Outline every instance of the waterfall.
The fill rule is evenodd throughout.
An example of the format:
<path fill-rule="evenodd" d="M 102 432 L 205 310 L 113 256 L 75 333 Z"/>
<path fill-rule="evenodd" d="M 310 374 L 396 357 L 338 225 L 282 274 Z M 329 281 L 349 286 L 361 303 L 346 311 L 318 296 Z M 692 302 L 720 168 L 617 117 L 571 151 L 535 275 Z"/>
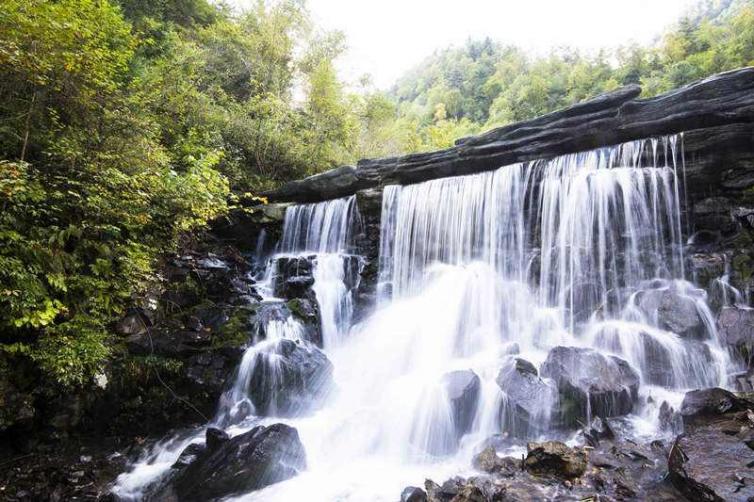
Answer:
<path fill-rule="evenodd" d="M 600 414 L 623 415 L 636 434 L 660 435 L 658 412 L 662 400 L 677 407 L 685 389 L 726 384 L 729 363 L 703 292 L 686 280 L 684 249 L 683 158 L 680 137 L 671 136 L 501 167 L 496 171 L 383 189 L 377 310 L 353 327 L 351 295 L 360 267 L 353 243 L 360 222 L 354 197 L 288 208 L 278 255 L 272 258 L 265 277 L 274 277 L 283 259 L 306 257 L 312 261 L 313 288 L 322 316 L 323 347 L 332 362 L 337 391 L 326 394 L 316 411 L 279 418 L 297 427 L 307 451 L 309 471 L 293 479 L 241 497 L 245 500 L 394 500 L 402 487 L 433 477 L 464 474 L 480 445 L 492 444 L 512 452 L 533 438 L 566 438 L 573 433 L 574 417 L 564 415 L 558 372 L 572 370 L 573 386 L 586 395 L 578 422 Z M 232 416 L 245 401 L 248 376 L 271 341 L 269 337 L 248 350 L 233 386 L 226 394 L 218 416 Z M 279 325 L 280 339 L 302 337 L 296 325 Z M 611 382 L 621 392 L 598 394 Z"/>

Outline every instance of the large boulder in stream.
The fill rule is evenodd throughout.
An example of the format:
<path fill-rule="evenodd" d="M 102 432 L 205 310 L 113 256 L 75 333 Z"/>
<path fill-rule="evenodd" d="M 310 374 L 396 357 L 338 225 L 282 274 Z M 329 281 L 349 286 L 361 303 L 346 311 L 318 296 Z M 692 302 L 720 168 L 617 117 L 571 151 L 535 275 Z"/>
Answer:
<path fill-rule="evenodd" d="M 754 355 L 754 309 L 743 307 L 724 307 L 720 313 L 718 320 L 719 335 L 726 344 L 735 354 L 748 363 Z"/>
<path fill-rule="evenodd" d="M 248 393 L 258 415 L 277 416 L 289 416 L 305 411 L 318 403 L 331 384 L 333 367 L 326 355 L 312 344 L 285 339 L 265 342 L 269 344 L 256 352 L 248 382 Z"/>
<path fill-rule="evenodd" d="M 481 384 L 478 376 L 472 370 L 461 370 L 448 373 L 443 376 L 443 386 L 450 405 L 453 418 L 453 422 L 457 436 L 459 438 L 470 430 L 475 416 L 478 404 Z"/>
<path fill-rule="evenodd" d="M 546 382 L 538 376 L 537 368 L 526 360 L 519 358 L 511 358 L 499 371 L 496 382 L 505 395 L 502 412 L 503 430 L 509 431 L 516 437 L 530 437 L 548 428 L 551 409 L 557 402 L 557 390 L 550 382 Z"/>
<path fill-rule="evenodd" d="M 674 285 L 642 291 L 637 294 L 637 302 L 640 309 L 650 321 L 660 328 L 671 332 L 685 338 L 692 338 L 701 339 L 706 338 L 707 332 L 704 322 L 698 311 L 696 300 L 690 293 L 702 295 L 702 290 L 686 292 L 679 291 Z"/>
<path fill-rule="evenodd" d="M 186 467 L 176 466 L 179 470 L 156 499 L 165 500 L 198 501 L 213 500 L 257 490 L 272 484 L 292 478 L 306 468 L 306 454 L 296 429 L 284 424 L 275 424 L 268 427 L 258 426 L 247 432 L 229 439 L 216 435 L 201 452 L 192 452 L 193 460 Z"/>
<path fill-rule="evenodd" d="M 540 475 L 548 475 L 568 479 L 580 477 L 586 471 L 588 458 L 585 450 L 572 448 L 561 442 L 555 441 L 548 441 L 540 443 L 527 443 L 527 456 L 524 465 L 527 470 Z"/>
<path fill-rule="evenodd" d="M 638 391 L 640 380 L 638 373 L 624 360 L 616 356 L 603 354 L 592 349 L 576 347 L 557 346 L 551 350 L 541 368 L 541 376 L 555 380 L 559 393 L 558 417 L 560 425 L 571 426 L 587 422 L 589 416 L 609 417 L 627 414 L 631 412 L 638 398 Z"/>
<path fill-rule="evenodd" d="M 744 411 L 754 407 L 754 402 L 741 398 L 726 390 L 719 388 L 710 388 L 689 391 L 685 395 L 682 403 L 680 412 L 685 425 L 691 424 L 728 413 Z"/>

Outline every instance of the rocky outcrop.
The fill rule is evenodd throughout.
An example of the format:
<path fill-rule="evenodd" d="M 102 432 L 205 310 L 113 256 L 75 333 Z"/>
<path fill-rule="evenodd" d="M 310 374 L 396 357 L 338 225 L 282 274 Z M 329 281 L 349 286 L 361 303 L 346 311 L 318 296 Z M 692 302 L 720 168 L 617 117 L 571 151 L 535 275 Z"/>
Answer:
<path fill-rule="evenodd" d="M 549 441 L 540 443 L 529 443 L 527 446 L 527 456 L 524 464 L 526 469 L 537 474 L 544 475 L 550 475 L 570 479 L 580 477 L 586 471 L 588 458 L 586 452 L 580 449 L 570 448 L 562 442 L 554 441 Z"/>
<path fill-rule="evenodd" d="M 448 402 L 449 402 L 456 434 L 459 438 L 469 431 L 471 427 L 476 413 L 479 397 L 481 384 L 478 376 L 472 370 L 461 370 L 448 373 L 443 376 L 443 385 Z"/>
<path fill-rule="evenodd" d="M 606 356 L 594 350 L 585 348 L 558 346 L 551 350 L 541 368 L 541 376 L 553 379 L 557 386 L 560 395 L 558 408 L 559 422 L 569 427 L 584 422 L 591 416 L 609 417 L 627 414 L 631 412 L 638 398 L 639 375 L 626 361 L 616 356 Z"/>
<path fill-rule="evenodd" d="M 268 427 L 258 426 L 243 434 L 230 438 L 210 438 L 209 433 L 205 448 L 197 452 L 191 452 L 191 456 L 196 457 L 185 466 L 173 466 L 178 471 L 173 473 L 167 484 L 155 500 L 168 500 L 173 499 L 189 501 L 214 500 L 235 494 L 246 493 L 294 477 L 306 467 L 306 453 L 295 428 L 282 424 L 275 424 Z"/>
<path fill-rule="evenodd" d="M 743 361 L 749 362 L 754 354 L 754 309 L 749 308 L 730 306 L 722 309 L 718 318 L 718 327 L 721 338 L 736 355 Z"/>
<path fill-rule="evenodd" d="M 754 184 L 754 139 L 751 134 L 751 124 L 754 120 L 754 68 L 745 68 L 717 75 L 651 99 L 637 99 L 642 90 L 636 86 L 629 86 L 538 118 L 495 129 L 478 136 L 458 140 L 455 146 L 446 150 L 382 159 L 360 161 L 356 167 L 342 167 L 302 180 L 289 183 L 265 195 L 277 201 L 311 202 L 350 195 L 360 190 L 394 184 L 409 184 L 437 178 L 475 173 L 494 169 L 517 162 L 546 158 L 657 135 L 687 132 L 684 137 L 689 185 L 694 192 L 709 192 L 711 180 L 716 187 L 738 189 Z M 749 167 L 728 172 L 721 166 L 735 166 Z"/>
<path fill-rule="evenodd" d="M 502 430 L 509 431 L 515 436 L 523 438 L 531 437 L 548 428 L 551 408 L 557 401 L 557 389 L 549 383 L 541 379 L 538 375 L 537 369 L 529 362 L 520 358 L 513 358 L 499 371 L 496 382 L 504 394 L 502 417 Z"/>
<path fill-rule="evenodd" d="M 754 403 L 748 400 L 741 398 L 730 392 L 720 388 L 711 388 L 707 389 L 695 390 L 686 393 L 683 400 L 680 413 L 686 425 L 728 413 L 735 412 L 744 411 L 750 408 L 754 408 Z"/>
<path fill-rule="evenodd" d="M 704 322 L 699 313 L 694 298 L 677 290 L 672 286 L 662 288 L 643 291 L 638 294 L 638 305 L 647 317 L 649 321 L 661 328 L 685 338 L 704 339 L 707 334 Z"/>

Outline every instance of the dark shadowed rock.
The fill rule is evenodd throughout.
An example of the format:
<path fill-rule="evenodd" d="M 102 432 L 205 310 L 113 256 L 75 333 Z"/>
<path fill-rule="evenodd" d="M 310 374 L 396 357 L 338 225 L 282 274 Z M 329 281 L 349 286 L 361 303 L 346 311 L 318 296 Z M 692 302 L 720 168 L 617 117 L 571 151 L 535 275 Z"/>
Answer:
<path fill-rule="evenodd" d="M 549 424 L 550 412 L 557 400 L 557 389 L 551 384 L 539 378 L 538 373 L 533 364 L 521 358 L 514 358 L 501 368 L 496 380 L 498 385 L 505 395 L 502 412 L 503 430 L 508 431 L 515 436 L 524 438 L 530 437 L 547 428 Z"/>
<path fill-rule="evenodd" d="M 401 492 L 400 502 L 427 502 L 427 495 L 425 491 L 420 488 L 416 487 L 407 487 Z"/>
<path fill-rule="evenodd" d="M 472 465 L 475 469 L 492 474 L 504 475 L 508 475 L 517 469 L 520 470 L 521 461 L 510 457 L 499 457 L 493 447 L 486 447 L 472 459 Z"/>
<path fill-rule="evenodd" d="M 732 351 L 744 360 L 748 362 L 754 352 L 754 309 L 742 307 L 724 307 L 719 315 L 718 322 L 719 334 Z"/>
<path fill-rule="evenodd" d="M 688 424 L 711 417 L 719 416 L 731 412 L 743 411 L 754 406 L 754 403 L 738 397 L 732 393 L 720 388 L 708 388 L 710 389 L 695 390 L 687 392 L 683 400 L 681 407 L 681 414 L 683 418 L 684 424 Z"/>
<path fill-rule="evenodd" d="M 554 379 L 560 395 L 560 400 L 558 412 L 560 423 L 569 427 L 587 420 L 589 409 L 592 416 L 611 417 L 630 413 L 638 398 L 639 374 L 624 360 L 615 356 L 606 356 L 594 350 L 585 348 L 560 346 L 552 349 L 541 369 L 541 376 Z"/>
<path fill-rule="evenodd" d="M 527 456 L 525 462 L 526 469 L 536 474 L 551 475 L 557 477 L 568 479 L 580 477 L 586 470 L 588 458 L 584 450 L 570 448 L 562 442 L 554 441 L 548 441 L 540 443 L 529 443 L 527 446 Z"/>
<path fill-rule="evenodd" d="M 478 403 L 480 390 L 480 379 L 472 370 L 462 370 L 448 373 L 443 376 L 443 385 L 451 407 L 455 429 L 459 438 L 464 434 L 470 430 L 476 411 Z"/>
<path fill-rule="evenodd" d="M 226 442 L 230 439 L 229 435 L 225 431 L 213 427 L 209 427 L 205 433 L 206 439 L 205 443 L 207 450 L 211 452 L 216 450 L 222 446 Z"/>
<path fill-rule="evenodd" d="M 314 346 L 303 342 L 298 343 L 287 339 L 273 341 L 265 350 L 257 352 L 253 369 L 249 378 L 248 391 L 257 413 L 261 415 L 285 416 L 309 409 L 317 403 L 332 382 L 332 364 L 323 352 Z"/>
<path fill-rule="evenodd" d="M 181 469 L 169 483 L 164 495 L 175 494 L 179 500 L 194 501 L 216 499 L 236 494 L 246 493 L 293 477 L 306 467 L 306 455 L 296 430 L 284 424 L 275 424 L 268 427 L 260 426 L 226 441 L 214 451 L 207 450 L 186 468 Z"/>
<path fill-rule="evenodd" d="M 648 318 L 659 327 L 683 337 L 702 339 L 707 335 L 704 323 L 698 312 L 694 299 L 671 288 L 640 291 L 638 298 L 638 305 Z"/>

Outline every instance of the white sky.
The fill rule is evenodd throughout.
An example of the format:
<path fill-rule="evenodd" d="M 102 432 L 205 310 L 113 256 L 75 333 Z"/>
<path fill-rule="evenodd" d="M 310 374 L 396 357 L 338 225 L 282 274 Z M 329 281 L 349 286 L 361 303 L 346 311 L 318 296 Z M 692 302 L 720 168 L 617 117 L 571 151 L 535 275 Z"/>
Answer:
<path fill-rule="evenodd" d="M 316 24 L 326 29 L 338 29 L 345 33 L 349 50 L 338 63 L 341 76 L 353 83 L 363 74 L 370 73 L 377 88 L 388 88 L 406 71 L 436 50 L 452 44 L 462 44 L 469 38 L 481 38 L 488 36 L 500 42 L 515 44 L 531 51 L 545 52 L 550 48 L 567 45 L 586 50 L 623 45 L 631 42 L 650 43 L 667 27 L 676 21 L 697 0 L 307 0 Z M 250 0 L 230 0 L 232 4 L 242 6 Z"/>

